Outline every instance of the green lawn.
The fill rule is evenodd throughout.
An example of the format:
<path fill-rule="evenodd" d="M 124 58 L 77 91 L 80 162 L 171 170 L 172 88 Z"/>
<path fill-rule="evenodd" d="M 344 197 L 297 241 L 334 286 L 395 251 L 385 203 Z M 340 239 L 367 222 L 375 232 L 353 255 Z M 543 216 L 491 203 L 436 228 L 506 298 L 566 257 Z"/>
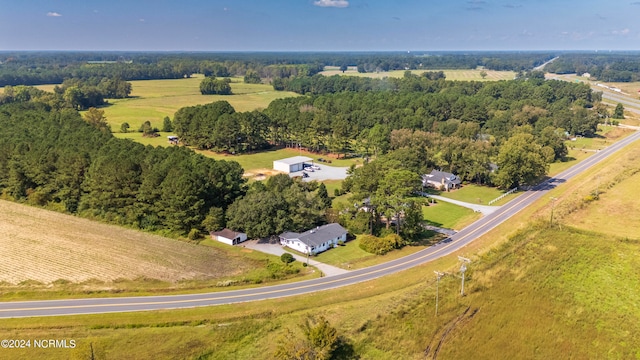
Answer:
<path fill-rule="evenodd" d="M 314 257 L 313 259 L 323 263 L 346 269 L 358 269 L 379 264 L 405 256 L 412 254 L 425 248 L 425 246 L 406 246 L 401 249 L 395 250 L 383 255 L 377 255 L 369 253 L 361 249 L 359 245 L 359 236 L 355 239 L 348 242 L 343 246 L 339 246 L 321 253 Z"/>
<path fill-rule="evenodd" d="M 283 149 L 263 151 L 258 153 L 250 154 L 233 155 L 216 153 L 211 151 L 196 151 L 204 155 L 216 159 L 237 161 L 246 171 L 261 169 L 273 170 L 273 161 L 285 158 L 297 156 L 306 156 L 316 160 L 319 158 L 328 158 L 325 156 L 306 152 L 291 148 L 285 148 Z M 352 164 L 362 164 L 362 158 L 342 159 L 335 159 L 331 158 L 332 162 L 331 165 L 322 164 L 322 166 L 348 167 Z"/>
<path fill-rule="evenodd" d="M 125 139 L 130 139 L 134 141 L 138 142 L 144 145 L 161 146 L 165 147 L 168 146 L 175 146 L 168 143 L 167 136 L 171 135 L 175 135 L 174 133 L 160 132 L 158 137 L 143 137 L 141 132 L 134 132 L 122 133 L 114 132 L 113 135 L 118 138 Z"/>
<path fill-rule="evenodd" d="M 442 201 L 439 201 L 434 204 L 422 207 L 424 219 L 430 224 L 435 226 L 459 230 L 477 220 L 482 216 L 480 213 L 476 213 L 472 210 Z"/>
<path fill-rule="evenodd" d="M 476 204 L 487 205 L 492 200 L 493 200 L 505 193 L 501 190 L 494 187 L 484 186 L 473 184 L 468 184 L 463 186 L 459 189 L 448 192 L 437 192 L 438 195 L 455 200 Z M 509 201 L 519 194 L 511 194 L 491 205 L 501 205 Z"/>

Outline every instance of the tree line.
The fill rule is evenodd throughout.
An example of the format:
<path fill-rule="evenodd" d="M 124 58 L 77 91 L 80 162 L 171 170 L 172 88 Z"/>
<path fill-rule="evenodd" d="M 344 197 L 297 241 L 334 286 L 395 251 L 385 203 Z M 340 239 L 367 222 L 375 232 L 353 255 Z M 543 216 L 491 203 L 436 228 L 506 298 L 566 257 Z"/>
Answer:
<path fill-rule="evenodd" d="M 482 52 L 466 54 L 451 52 L 416 52 L 410 53 L 396 52 L 334 53 L 179 53 L 172 54 L 160 53 L 115 52 L 63 52 L 59 53 L 25 52 L 0 52 L 0 86 L 19 85 L 58 84 L 69 78 L 87 79 L 93 77 L 121 78 L 125 80 L 176 79 L 190 76 L 196 73 L 219 77 L 243 76 L 254 71 L 260 78 L 269 80 L 301 76 L 312 76 L 323 70 L 325 66 L 357 66 L 359 72 L 369 72 L 412 69 L 473 69 L 483 65 L 486 69 L 522 71 L 529 70 L 556 55 L 551 53 L 518 53 Z"/>
<path fill-rule="evenodd" d="M 565 54 L 551 63 L 545 66 L 545 70 L 557 74 L 565 74 L 574 73 L 581 75 L 585 73 L 589 73 L 593 79 L 599 80 L 605 82 L 631 82 L 640 81 L 640 59 L 637 55 L 625 53 L 613 53 L 611 54 Z"/>
<path fill-rule="evenodd" d="M 31 86 L 6 86 L 2 94 L 0 94 L 0 105 L 8 103 L 32 101 L 44 103 L 51 107 L 58 109 L 67 107 L 79 110 L 85 110 L 92 107 L 96 107 L 106 104 L 105 98 L 125 98 L 130 95 L 132 88 L 130 83 L 119 78 L 97 78 L 93 77 L 84 80 L 75 78 L 64 80 L 62 84 L 54 87 L 53 93 L 43 91 Z"/>

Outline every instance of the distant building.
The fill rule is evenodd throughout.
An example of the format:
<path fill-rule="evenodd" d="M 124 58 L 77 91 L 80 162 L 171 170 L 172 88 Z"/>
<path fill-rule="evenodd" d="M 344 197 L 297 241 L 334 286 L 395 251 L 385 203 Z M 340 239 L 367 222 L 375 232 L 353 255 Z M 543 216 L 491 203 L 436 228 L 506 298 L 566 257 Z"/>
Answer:
<path fill-rule="evenodd" d="M 434 170 L 429 174 L 424 174 L 422 177 L 422 182 L 423 186 L 430 186 L 440 190 L 449 191 L 449 190 L 459 188 L 461 184 L 461 180 L 457 176 L 453 174 L 436 170 Z"/>
<path fill-rule="evenodd" d="M 282 171 L 288 174 L 291 173 L 304 170 L 305 166 L 312 165 L 313 159 L 308 157 L 300 156 L 293 157 L 279 160 L 273 161 L 273 166 L 274 170 Z"/>
<path fill-rule="evenodd" d="M 582 74 L 582 77 L 589 78 L 591 77 L 591 74 L 587 72 L 586 72 Z"/>
<path fill-rule="evenodd" d="M 327 250 L 330 248 L 337 246 L 339 241 L 346 241 L 347 230 L 337 223 L 331 223 L 307 231 L 303 233 L 289 232 L 285 232 L 279 235 L 281 244 L 306 254 L 316 254 Z"/>
<path fill-rule="evenodd" d="M 247 240 L 247 234 L 233 231 L 229 229 L 225 228 L 225 229 L 218 231 L 214 232 L 210 232 L 212 239 L 216 240 L 223 243 L 230 245 L 236 245 Z"/>

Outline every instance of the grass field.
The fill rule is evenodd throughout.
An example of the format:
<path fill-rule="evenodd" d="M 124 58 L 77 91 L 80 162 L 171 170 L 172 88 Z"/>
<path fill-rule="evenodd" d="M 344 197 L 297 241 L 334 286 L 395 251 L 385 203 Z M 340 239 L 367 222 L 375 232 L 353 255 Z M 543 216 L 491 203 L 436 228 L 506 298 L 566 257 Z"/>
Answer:
<path fill-rule="evenodd" d="M 104 107 L 105 115 L 114 132 L 120 131 L 121 123 L 128 122 L 131 130 L 135 131 L 148 119 L 154 127 L 162 128 L 162 121 L 165 116 L 172 118 L 177 110 L 183 107 L 209 103 L 226 99 L 238 112 L 250 111 L 267 107 L 271 101 L 280 98 L 291 97 L 300 95 L 290 92 L 276 92 L 271 85 L 261 84 L 244 84 L 241 78 L 232 78 L 231 84 L 233 95 L 226 96 L 218 95 L 201 95 L 199 85 L 202 80 L 202 76 L 196 76 L 186 79 L 131 81 L 132 87 L 131 98 L 123 99 L 109 99 L 109 105 Z"/>
<path fill-rule="evenodd" d="M 484 80 L 480 74 L 483 69 L 470 69 L 468 70 L 411 70 L 413 74 L 419 75 L 427 71 L 444 71 L 447 80 L 470 81 L 488 81 L 511 80 L 515 77 L 516 73 L 511 71 L 503 71 L 483 70 L 488 74 Z M 326 70 L 320 73 L 326 76 L 341 75 L 377 78 L 394 77 L 399 78 L 404 76 L 405 70 L 398 70 L 386 72 L 364 73 L 358 73 L 356 68 L 351 68 L 343 73 L 339 69 L 331 68 L 327 68 Z"/>
<path fill-rule="evenodd" d="M 401 249 L 392 251 L 382 256 L 375 255 L 362 250 L 359 245 L 359 236 L 355 239 L 348 242 L 343 246 L 339 246 L 328 251 L 321 253 L 314 257 L 315 260 L 342 268 L 347 269 L 357 269 L 376 265 L 406 256 L 412 254 L 425 248 L 426 246 L 419 245 L 417 246 L 406 246 Z M 434 233 L 429 233 L 429 234 L 435 242 L 442 237 Z"/>

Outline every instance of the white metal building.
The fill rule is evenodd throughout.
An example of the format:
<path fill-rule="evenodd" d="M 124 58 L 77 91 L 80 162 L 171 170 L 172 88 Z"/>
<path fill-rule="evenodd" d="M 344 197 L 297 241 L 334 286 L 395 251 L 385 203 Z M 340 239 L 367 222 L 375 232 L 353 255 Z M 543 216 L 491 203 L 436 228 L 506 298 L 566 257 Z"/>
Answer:
<path fill-rule="evenodd" d="M 297 156 L 293 157 L 279 160 L 273 161 L 273 169 L 287 173 L 291 173 L 304 170 L 305 163 L 312 164 L 312 159 L 308 157 L 301 156 Z"/>

